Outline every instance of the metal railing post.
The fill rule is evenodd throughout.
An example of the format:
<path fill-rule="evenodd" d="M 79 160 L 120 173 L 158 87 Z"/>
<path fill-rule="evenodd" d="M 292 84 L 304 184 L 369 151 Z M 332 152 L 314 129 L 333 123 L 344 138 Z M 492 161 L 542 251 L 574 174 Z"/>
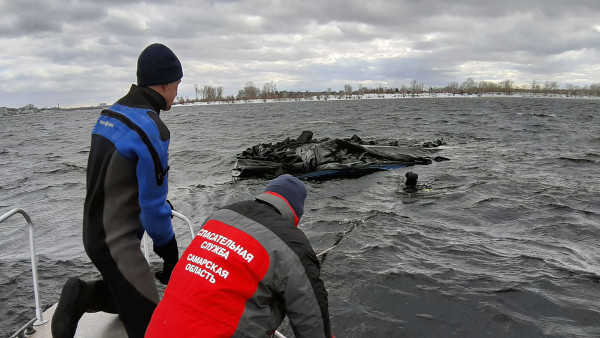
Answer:
<path fill-rule="evenodd" d="M 43 313 L 41 309 L 40 302 L 38 283 L 37 266 L 37 258 L 35 250 L 34 237 L 34 229 L 33 224 L 28 214 L 24 210 L 17 208 L 12 209 L 12 210 L 0 217 L 0 223 L 4 221 L 16 213 L 20 213 L 25 219 L 28 225 L 29 231 L 30 253 L 31 257 L 32 275 L 34 291 L 35 307 L 36 316 L 36 320 L 32 325 L 37 326 L 44 324 L 49 320 L 43 320 Z"/>

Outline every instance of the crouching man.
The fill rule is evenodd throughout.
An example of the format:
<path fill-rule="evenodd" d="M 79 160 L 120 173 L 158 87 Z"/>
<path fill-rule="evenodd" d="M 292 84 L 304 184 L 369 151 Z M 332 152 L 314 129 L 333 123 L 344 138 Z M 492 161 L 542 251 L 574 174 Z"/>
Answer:
<path fill-rule="evenodd" d="M 297 226 L 303 213 L 306 190 L 302 182 L 291 175 L 282 175 L 271 181 L 263 192 L 253 200 L 238 202 L 219 209 L 203 226 L 177 263 L 163 297 L 153 315 L 145 337 L 268 337 L 276 330 L 287 315 L 296 337 L 331 337 L 328 308 L 327 291 L 320 277 L 320 264 L 306 236 Z"/>

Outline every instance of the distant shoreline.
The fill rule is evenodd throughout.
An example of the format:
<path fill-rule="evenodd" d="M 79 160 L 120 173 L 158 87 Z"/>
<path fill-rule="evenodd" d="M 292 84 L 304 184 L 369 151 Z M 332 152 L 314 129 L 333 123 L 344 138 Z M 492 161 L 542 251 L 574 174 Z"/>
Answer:
<path fill-rule="evenodd" d="M 440 99 L 444 98 L 453 99 L 462 99 L 466 98 L 470 99 L 485 98 L 529 98 L 552 99 L 578 99 L 599 100 L 600 96 L 588 95 L 571 95 L 551 93 L 540 93 L 521 92 L 513 94 L 495 93 L 476 94 L 424 93 L 413 96 L 409 94 L 364 94 L 342 95 L 338 94 L 324 95 L 308 95 L 300 97 L 275 98 L 265 99 L 256 99 L 248 100 L 244 99 L 212 101 L 201 101 L 182 103 L 173 103 L 172 108 L 200 105 L 221 105 L 240 104 L 263 103 L 289 102 L 334 101 L 370 100 L 379 99 Z M 68 111 L 100 109 L 105 109 L 110 107 L 110 105 L 102 104 L 103 105 L 62 108 L 51 107 L 49 108 L 38 108 L 30 106 L 19 108 L 12 108 L 0 107 L 0 117 L 5 116 L 20 115 L 38 113 L 52 113 L 58 111 Z"/>
<path fill-rule="evenodd" d="M 534 93 L 521 92 L 509 95 L 502 93 L 470 94 L 465 94 L 437 93 L 433 94 L 425 93 L 416 96 L 397 94 L 369 94 L 359 95 L 355 94 L 340 98 L 340 95 L 331 95 L 327 96 L 323 95 L 318 96 L 314 95 L 302 97 L 290 98 L 262 99 L 245 100 L 241 99 L 230 101 L 223 100 L 219 101 L 203 101 L 180 104 L 173 104 L 173 107 L 182 107 L 198 105 L 224 105 L 237 104 L 260 103 L 293 102 L 328 101 L 341 101 L 362 100 L 385 99 L 437 99 L 444 98 L 455 99 L 468 98 L 472 99 L 483 98 L 530 98 L 553 99 L 586 99 L 599 100 L 599 96 L 584 95 L 572 96 L 574 95 L 558 94 Z"/>

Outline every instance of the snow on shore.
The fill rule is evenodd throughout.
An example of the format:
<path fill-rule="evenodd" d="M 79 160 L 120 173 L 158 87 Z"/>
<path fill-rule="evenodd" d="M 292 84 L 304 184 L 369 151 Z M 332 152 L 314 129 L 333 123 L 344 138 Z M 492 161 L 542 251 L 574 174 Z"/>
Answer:
<path fill-rule="evenodd" d="M 309 96 L 272 99 L 239 100 L 231 101 L 220 101 L 198 102 L 179 104 L 174 104 L 173 107 L 181 106 L 200 105 L 242 104 L 251 103 L 293 102 L 308 101 L 335 101 L 354 100 L 387 99 L 420 99 L 443 98 L 487 98 L 491 97 L 498 98 L 553 98 L 576 99 L 600 99 L 600 97 L 594 96 L 569 96 L 562 94 L 526 93 L 517 93 L 510 95 L 502 93 L 470 94 L 432 93 L 423 93 L 413 97 L 409 94 L 374 94 L 354 95 L 348 96 L 336 94 L 328 95 L 318 95 Z"/>

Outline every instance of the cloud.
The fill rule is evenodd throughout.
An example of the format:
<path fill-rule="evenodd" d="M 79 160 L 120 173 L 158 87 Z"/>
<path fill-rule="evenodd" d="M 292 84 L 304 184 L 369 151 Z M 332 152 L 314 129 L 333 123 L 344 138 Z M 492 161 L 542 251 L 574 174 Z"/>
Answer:
<path fill-rule="evenodd" d="M 37 106 L 93 104 L 118 100 L 135 80 L 136 59 L 142 49 L 150 43 L 161 42 L 173 49 L 184 65 L 184 79 L 179 91 L 182 96 L 194 97 L 194 85 L 208 84 L 222 86 L 225 94 L 235 94 L 250 80 L 260 88 L 264 82 L 275 81 L 279 90 L 339 90 L 347 83 L 352 85 L 400 87 L 415 79 L 426 85 L 441 86 L 471 77 L 478 81 L 499 81 L 507 79 L 520 83 L 549 80 L 586 85 L 599 82 L 600 72 L 597 64 L 600 40 L 600 30 L 597 19 L 600 13 L 600 2 L 592 0 L 572 2 L 549 0 L 520 1 L 440 0 L 413 1 L 378 0 L 368 1 L 292 1 L 274 0 L 200 1 L 76 0 L 62 1 L 4 0 L 0 5 L 0 106 L 19 107 L 32 102 Z"/>

